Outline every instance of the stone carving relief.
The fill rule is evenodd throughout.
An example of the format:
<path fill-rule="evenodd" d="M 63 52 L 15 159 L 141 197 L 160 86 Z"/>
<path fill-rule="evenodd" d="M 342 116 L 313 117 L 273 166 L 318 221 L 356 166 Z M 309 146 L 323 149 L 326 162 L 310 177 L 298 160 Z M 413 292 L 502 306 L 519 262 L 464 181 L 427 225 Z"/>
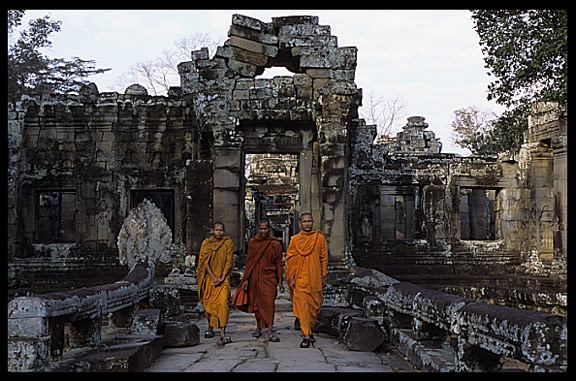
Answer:
<path fill-rule="evenodd" d="M 164 263 L 168 263 L 171 259 L 169 252 L 169 248 L 172 243 L 172 233 L 161 210 L 152 203 L 148 199 L 144 199 L 139 205 L 130 211 L 121 228 L 117 240 L 120 263 L 123 265 L 128 265 L 131 270 L 139 263 L 154 262 L 158 260 Z"/>

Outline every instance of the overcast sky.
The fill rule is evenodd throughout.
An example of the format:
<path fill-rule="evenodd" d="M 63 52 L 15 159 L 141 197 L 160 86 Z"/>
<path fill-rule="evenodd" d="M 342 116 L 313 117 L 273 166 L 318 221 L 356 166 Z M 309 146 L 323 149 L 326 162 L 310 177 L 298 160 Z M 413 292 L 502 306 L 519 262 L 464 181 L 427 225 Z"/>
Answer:
<path fill-rule="evenodd" d="M 451 125 L 454 110 L 471 106 L 500 113 L 503 108 L 487 100 L 487 86 L 491 79 L 486 72 L 477 34 L 474 30 L 470 12 L 466 10 L 259 10 L 28 10 L 22 25 L 27 25 L 29 19 L 51 14 L 52 19 L 62 21 L 61 31 L 50 36 L 53 46 L 45 53 L 51 57 L 66 58 L 77 57 L 94 60 L 98 68 L 113 68 L 109 72 L 91 77 L 101 92 L 111 91 L 124 92 L 123 88 L 114 87 L 118 77 L 136 63 L 156 59 L 165 49 L 173 49 L 176 41 L 198 33 L 207 33 L 217 40 L 226 41 L 233 14 L 237 13 L 253 17 L 265 22 L 271 22 L 272 17 L 295 15 L 319 15 L 319 25 L 330 25 L 332 35 L 338 37 L 338 47 L 353 46 L 359 48 L 355 82 L 366 98 L 368 94 L 389 99 L 398 98 L 403 106 L 403 118 L 395 123 L 393 134 L 401 130 L 408 116 L 418 115 L 425 117 L 430 129 L 441 139 L 443 146 L 442 152 L 469 155 L 469 151 L 455 146 L 451 141 Z"/>

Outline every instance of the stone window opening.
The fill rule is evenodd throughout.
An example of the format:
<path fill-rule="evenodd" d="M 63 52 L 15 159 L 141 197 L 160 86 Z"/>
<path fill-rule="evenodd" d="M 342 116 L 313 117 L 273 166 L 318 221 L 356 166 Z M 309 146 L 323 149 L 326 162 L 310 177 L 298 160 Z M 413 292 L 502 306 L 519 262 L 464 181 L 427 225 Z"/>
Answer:
<path fill-rule="evenodd" d="M 386 241 L 395 240 L 414 240 L 416 200 L 413 188 L 407 189 L 403 187 L 387 186 L 382 186 L 380 192 L 380 198 L 381 234 L 382 240 Z"/>
<path fill-rule="evenodd" d="M 496 202 L 499 189 L 474 188 L 460 188 L 460 227 L 461 225 L 460 238 L 463 240 L 496 240 Z"/>
<path fill-rule="evenodd" d="M 38 243 L 70 243 L 75 242 L 76 236 L 76 194 L 75 190 L 42 190 L 36 192 L 36 231 L 35 241 Z"/>

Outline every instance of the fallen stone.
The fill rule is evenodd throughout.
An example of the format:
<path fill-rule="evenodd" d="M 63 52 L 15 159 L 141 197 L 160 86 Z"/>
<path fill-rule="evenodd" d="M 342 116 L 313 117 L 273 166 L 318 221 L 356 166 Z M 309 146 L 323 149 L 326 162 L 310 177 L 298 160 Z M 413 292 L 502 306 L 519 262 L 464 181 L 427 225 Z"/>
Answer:
<path fill-rule="evenodd" d="M 374 351 L 387 340 L 387 334 L 381 329 L 376 320 L 357 317 L 352 317 L 347 330 L 344 336 L 344 342 L 347 348 L 354 351 Z"/>
<path fill-rule="evenodd" d="M 162 353 L 162 339 L 158 336 L 124 335 L 126 336 L 119 336 L 99 347 L 77 355 L 69 354 L 66 359 L 55 364 L 51 370 L 53 372 L 136 372 L 141 371 L 151 365 Z"/>
<path fill-rule="evenodd" d="M 163 347 L 179 347 L 194 346 L 200 343 L 199 329 L 197 325 L 193 323 L 176 322 L 172 321 L 166 323 L 163 338 Z"/>
<path fill-rule="evenodd" d="M 327 333 L 333 336 L 336 336 L 342 338 L 346 332 L 348 326 L 351 319 L 357 317 L 363 317 L 363 311 L 349 308 L 337 307 L 322 307 L 318 316 L 318 320 L 316 324 L 313 328 L 313 331 Z"/>

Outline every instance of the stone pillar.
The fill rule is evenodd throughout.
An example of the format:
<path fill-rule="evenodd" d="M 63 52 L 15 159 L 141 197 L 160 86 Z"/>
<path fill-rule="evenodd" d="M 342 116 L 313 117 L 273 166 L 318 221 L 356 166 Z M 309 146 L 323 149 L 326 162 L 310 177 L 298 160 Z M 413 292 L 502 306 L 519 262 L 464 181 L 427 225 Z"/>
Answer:
<path fill-rule="evenodd" d="M 8 339 L 8 371 L 22 372 L 25 371 L 46 371 L 50 369 L 51 360 L 50 356 L 51 342 L 51 338 L 49 334 L 49 318 L 34 317 L 32 318 L 8 318 L 8 331 L 11 335 Z"/>
<path fill-rule="evenodd" d="M 554 246 L 559 248 L 559 254 L 563 262 L 567 262 L 567 213 L 568 182 L 567 173 L 567 150 L 565 146 L 554 149 L 554 175 L 553 186 L 555 205 L 555 214 L 558 224 L 558 230 L 554 239 Z"/>
<path fill-rule="evenodd" d="M 300 213 L 305 212 L 311 213 L 315 222 L 315 229 L 320 229 L 320 224 L 322 220 L 322 196 L 319 191 L 320 185 L 318 162 L 318 143 L 312 143 L 310 148 L 305 149 L 300 153 L 299 160 L 299 165 L 300 171 L 299 175 L 300 183 L 299 187 L 300 197 Z"/>
<path fill-rule="evenodd" d="M 186 175 L 185 191 L 186 195 L 186 220 L 185 224 L 186 234 L 186 249 L 187 255 L 198 255 L 202 242 L 210 228 L 212 213 L 212 200 L 213 160 L 191 160 L 187 166 Z"/>
<path fill-rule="evenodd" d="M 234 252 L 237 253 L 243 248 L 243 206 L 244 202 L 243 175 L 243 159 L 241 149 L 235 148 L 215 148 L 213 182 L 213 222 L 219 221 L 225 225 L 225 234 L 229 236 L 234 242 Z"/>

